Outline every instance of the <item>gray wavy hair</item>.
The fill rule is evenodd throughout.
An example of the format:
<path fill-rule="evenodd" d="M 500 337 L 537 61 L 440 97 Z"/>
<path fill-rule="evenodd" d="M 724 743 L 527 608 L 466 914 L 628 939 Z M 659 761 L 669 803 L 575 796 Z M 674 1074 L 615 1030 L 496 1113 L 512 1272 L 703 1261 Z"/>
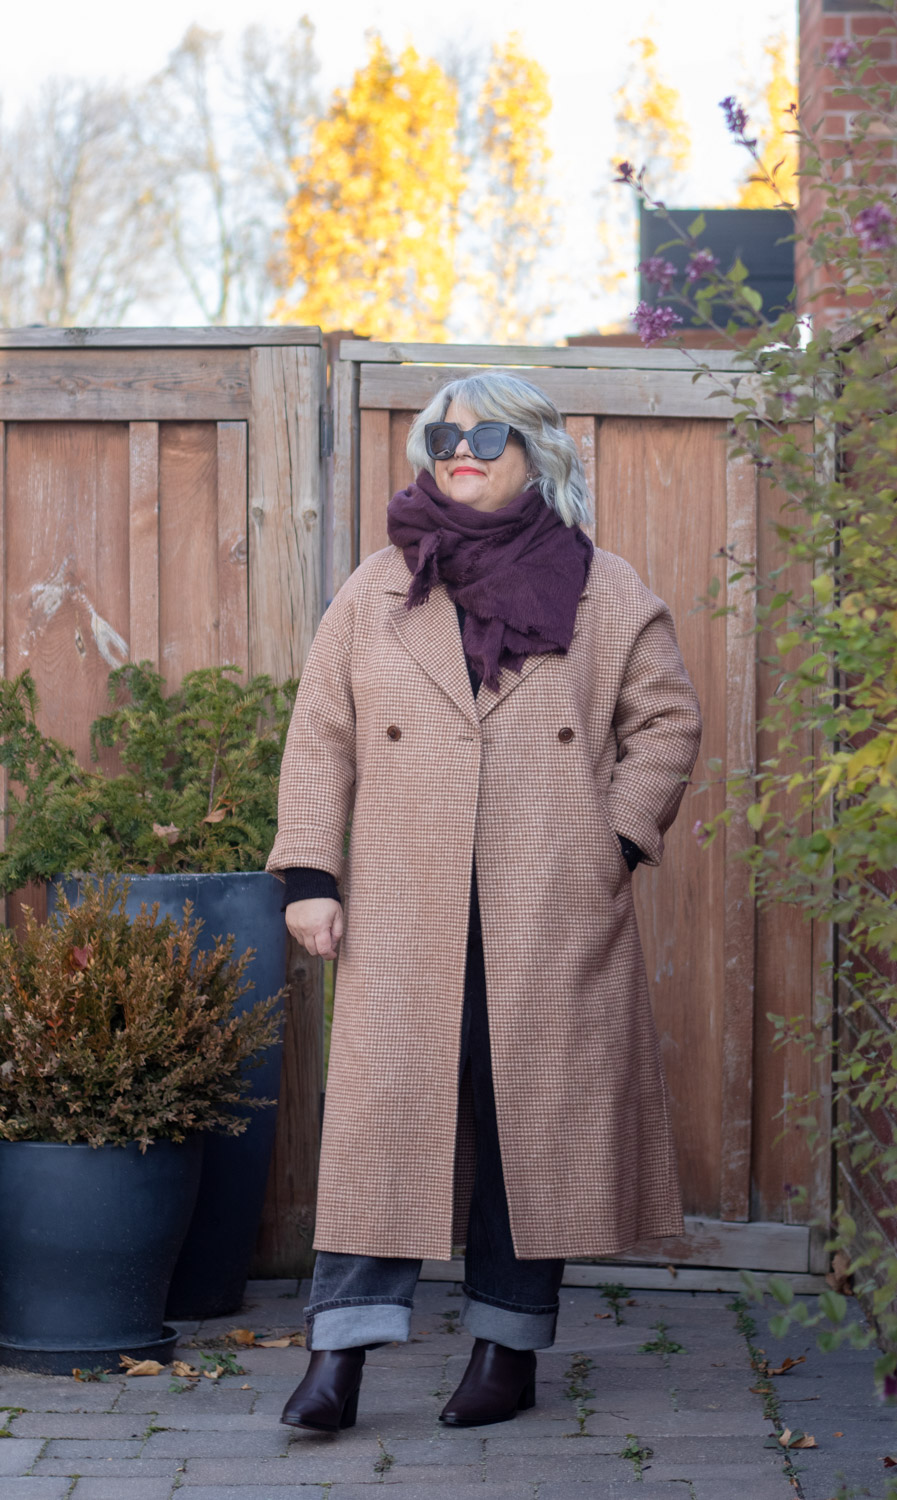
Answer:
<path fill-rule="evenodd" d="M 590 493 L 576 445 L 564 429 L 561 416 L 551 400 L 530 381 L 502 370 L 491 370 L 455 379 L 445 385 L 415 418 L 410 428 L 406 452 L 415 473 L 425 467 L 435 478 L 435 463 L 426 452 L 424 429 L 427 423 L 443 421 L 451 403 L 455 400 L 479 419 L 503 421 L 514 427 L 524 438 L 528 463 L 537 475 L 536 481 L 545 501 L 568 526 L 588 523 L 592 518 Z"/>

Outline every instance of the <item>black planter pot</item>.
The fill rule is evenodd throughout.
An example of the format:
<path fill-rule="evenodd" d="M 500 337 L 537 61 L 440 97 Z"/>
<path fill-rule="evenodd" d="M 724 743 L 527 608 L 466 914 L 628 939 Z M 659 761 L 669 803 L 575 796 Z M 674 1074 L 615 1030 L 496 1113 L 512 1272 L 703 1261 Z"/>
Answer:
<path fill-rule="evenodd" d="M 246 1111 L 249 1123 L 245 1133 L 236 1137 L 213 1134 L 207 1135 L 197 1205 L 172 1278 L 166 1315 L 175 1320 L 211 1318 L 234 1312 L 241 1306 L 262 1210 L 276 1126 L 276 1109 Z M 198 944 L 205 949 L 213 947 L 216 936 L 234 934 L 233 958 L 239 957 L 249 946 L 257 950 L 244 975 L 253 987 L 236 1003 L 239 1011 L 279 991 L 285 983 L 287 932 L 281 905 L 283 885 L 267 872 L 223 874 L 171 874 L 131 876 L 126 910 L 134 916 L 144 901 L 149 909 L 158 900 L 160 913 L 181 920 L 185 901 L 193 902 L 193 917 L 204 921 Z M 266 1051 L 261 1065 L 247 1070 L 251 1096 L 278 1099 L 282 1048 L 279 1043 Z M 79 899 L 80 882 L 72 878 L 60 881 L 70 902 Z M 48 886 L 48 912 L 55 907 L 55 885 Z"/>
<path fill-rule="evenodd" d="M 142 1154 L 137 1145 L 97 1147 L 36 1142 L 0 1142 L 0 1364 L 36 1373 L 69 1375 L 74 1367 L 118 1369 L 121 1354 L 168 1361 L 177 1335 L 164 1325 L 164 1310 L 171 1276 L 193 1212 L 200 1180 L 204 1140 L 197 1134 L 181 1144 L 159 1140 Z"/>

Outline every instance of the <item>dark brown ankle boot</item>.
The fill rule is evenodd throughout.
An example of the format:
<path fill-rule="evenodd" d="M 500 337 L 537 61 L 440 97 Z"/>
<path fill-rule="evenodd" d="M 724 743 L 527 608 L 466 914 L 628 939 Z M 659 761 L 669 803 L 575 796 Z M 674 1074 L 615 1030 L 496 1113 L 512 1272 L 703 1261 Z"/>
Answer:
<path fill-rule="evenodd" d="M 312 1351 L 305 1376 L 287 1402 L 280 1420 L 287 1425 L 327 1431 L 337 1431 L 355 1425 L 362 1370 L 366 1355 L 364 1347 L 347 1349 Z"/>
<path fill-rule="evenodd" d="M 535 1403 L 536 1354 L 533 1350 L 517 1351 L 497 1343 L 477 1338 L 467 1367 L 459 1385 L 440 1415 L 440 1420 L 447 1425 L 460 1426 L 485 1425 L 510 1420 L 518 1411 L 532 1408 Z"/>

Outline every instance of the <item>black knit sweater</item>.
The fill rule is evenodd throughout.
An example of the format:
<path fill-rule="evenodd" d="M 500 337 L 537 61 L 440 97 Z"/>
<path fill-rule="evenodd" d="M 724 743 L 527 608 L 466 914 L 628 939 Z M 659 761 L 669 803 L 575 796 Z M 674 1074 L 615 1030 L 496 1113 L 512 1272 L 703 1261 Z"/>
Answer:
<path fill-rule="evenodd" d="M 282 910 L 295 901 L 318 898 L 341 899 L 335 877 L 328 871 L 312 867 L 291 867 L 284 870 L 285 888 Z M 643 856 L 640 848 L 623 835 L 617 834 L 623 854 L 630 871 L 634 869 Z M 476 697 L 481 681 L 469 659 L 465 657 L 474 697 Z M 466 611 L 456 602 L 455 606 L 462 638 Z"/>

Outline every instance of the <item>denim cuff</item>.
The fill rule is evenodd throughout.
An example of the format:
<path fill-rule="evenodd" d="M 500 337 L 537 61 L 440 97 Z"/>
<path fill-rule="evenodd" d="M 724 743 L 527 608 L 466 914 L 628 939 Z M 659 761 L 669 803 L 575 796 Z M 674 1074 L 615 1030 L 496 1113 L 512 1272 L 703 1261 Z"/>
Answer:
<path fill-rule="evenodd" d="M 306 1308 L 307 1348 L 311 1350 L 328 1350 L 359 1347 L 396 1341 L 406 1342 L 410 1335 L 411 1306 L 402 1302 L 382 1302 L 370 1300 L 359 1300 L 317 1309 Z"/>
<path fill-rule="evenodd" d="M 555 1340 L 558 1308 L 529 1311 L 513 1310 L 509 1306 L 482 1299 L 465 1284 L 459 1322 L 474 1338 L 481 1338 L 517 1350 L 543 1349 L 551 1347 Z"/>

